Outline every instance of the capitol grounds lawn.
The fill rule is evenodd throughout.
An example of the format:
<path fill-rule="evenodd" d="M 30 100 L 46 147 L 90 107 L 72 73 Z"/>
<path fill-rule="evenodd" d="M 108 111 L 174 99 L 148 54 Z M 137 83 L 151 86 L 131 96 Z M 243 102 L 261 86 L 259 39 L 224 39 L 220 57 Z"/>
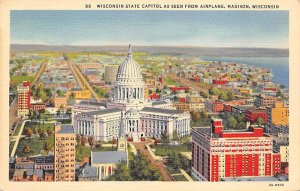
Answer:
<path fill-rule="evenodd" d="M 48 128 L 52 128 L 53 133 L 51 135 L 47 136 L 44 138 L 37 137 L 37 136 L 33 134 L 31 138 L 26 137 L 21 137 L 18 145 L 16 151 L 16 155 L 19 156 L 32 156 L 40 154 L 41 150 L 45 149 L 44 148 L 44 145 L 47 141 L 52 147 L 53 150 L 54 146 L 54 124 L 45 123 L 44 126 L 42 122 L 41 123 L 41 124 L 34 122 L 35 123 L 27 122 L 23 130 L 22 134 L 24 133 L 26 128 L 30 128 L 34 131 L 35 128 L 39 128 L 43 130 L 47 131 Z M 31 148 L 31 151 L 27 153 L 23 152 L 23 148 L 27 145 Z M 46 153 L 41 153 L 44 154 Z"/>
<path fill-rule="evenodd" d="M 189 152 L 191 151 L 190 144 L 184 143 L 186 144 L 176 145 L 162 145 L 152 146 L 153 149 L 156 149 L 155 154 L 159 156 L 163 156 L 162 157 L 170 155 L 173 152 Z"/>
<path fill-rule="evenodd" d="M 19 123 L 15 130 L 13 134 L 13 136 L 17 136 L 21 128 L 22 124 L 23 123 Z"/>
<path fill-rule="evenodd" d="M 77 145 L 76 146 L 75 151 L 76 149 L 76 154 L 75 158 L 77 162 L 79 162 L 85 157 L 90 157 L 91 155 L 91 148 L 88 144 L 87 142 L 86 145 L 87 146 Z M 93 150 L 93 152 L 98 151 L 116 151 L 117 149 L 117 147 L 104 147 L 96 148 L 94 145 Z"/>

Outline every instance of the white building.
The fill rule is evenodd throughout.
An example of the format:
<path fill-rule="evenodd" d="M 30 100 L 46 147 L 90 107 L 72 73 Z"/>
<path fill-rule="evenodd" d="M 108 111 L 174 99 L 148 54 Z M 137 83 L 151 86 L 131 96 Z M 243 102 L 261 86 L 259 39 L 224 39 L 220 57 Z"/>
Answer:
<path fill-rule="evenodd" d="M 112 93 L 111 99 L 105 104 L 105 109 L 90 109 L 81 110 L 77 108 L 72 120 L 74 127 L 76 133 L 89 136 L 94 136 L 95 140 L 101 140 L 108 141 L 116 137 L 120 127 L 121 110 L 124 112 L 125 130 L 126 135 L 133 138 L 133 141 L 139 141 L 141 137 L 153 137 L 160 138 L 162 133 L 167 132 L 171 139 L 175 130 L 179 136 L 189 135 L 190 131 L 190 114 L 185 112 L 179 111 L 172 108 L 172 103 L 167 101 L 153 102 L 152 103 L 144 98 L 144 91 L 145 84 L 141 72 L 140 66 L 133 60 L 130 45 L 128 54 L 124 62 L 119 66 L 116 79 Z"/>

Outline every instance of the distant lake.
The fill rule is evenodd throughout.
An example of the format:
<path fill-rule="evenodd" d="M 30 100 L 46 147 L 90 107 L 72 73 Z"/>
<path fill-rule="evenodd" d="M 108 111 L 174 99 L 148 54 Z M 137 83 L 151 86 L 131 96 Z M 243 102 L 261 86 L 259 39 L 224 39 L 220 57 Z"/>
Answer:
<path fill-rule="evenodd" d="M 201 57 L 202 60 L 211 61 L 231 62 L 235 62 L 239 63 L 244 64 L 268 68 L 272 70 L 273 77 L 272 81 L 287 86 L 285 87 L 289 87 L 289 61 L 288 57 Z"/>

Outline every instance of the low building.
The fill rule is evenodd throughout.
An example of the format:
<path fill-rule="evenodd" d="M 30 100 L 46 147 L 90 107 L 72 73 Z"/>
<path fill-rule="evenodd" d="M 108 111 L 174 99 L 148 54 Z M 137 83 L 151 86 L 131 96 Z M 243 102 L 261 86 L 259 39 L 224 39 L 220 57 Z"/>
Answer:
<path fill-rule="evenodd" d="M 95 181 L 99 180 L 97 173 L 97 169 L 96 167 L 92 167 L 89 163 L 84 163 L 77 171 L 77 175 L 78 181 Z"/>
<path fill-rule="evenodd" d="M 289 134 L 289 125 L 275 125 L 271 123 L 267 123 L 266 126 L 266 132 L 272 134 L 282 133 L 285 134 Z"/>
<path fill-rule="evenodd" d="M 65 96 L 61 96 L 55 95 L 54 98 L 54 106 L 56 109 L 65 108 L 67 107 L 67 97 Z"/>
<path fill-rule="evenodd" d="M 39 103 L 33 103 L 31 104 L 31 108 L 32 110 L 37 112 L 45 110 L 46 106 L 45 103 L 41 102 Z"/>
<path fill-rule="evenodd" d="M 273 107 L 274 104 L 278 101 L 277 97 L 273 96 L 268 96 L 263 94 L 259 94 L 261 95 L 258 95 L 255 102 L 255 106 L 258 107 Z"/>
<path fill-rule="evenodd" d="M 264 121 L 264 123 L 267 123 L 267 114 L 265 109 L 248 109 L 250 110 L 246 110 L 245 115 L 246 120 L 251 122 L 252 123 L 257 122 L 255 121 L 259 118 L 262 118 Z"/>
<path fill-rule="evenodd" d="M 190 111 L 190 104 L 189 103 L 181 102 L 173 102 L 173 107 L 174 107 L 179 110 L 182 111 Z"/>

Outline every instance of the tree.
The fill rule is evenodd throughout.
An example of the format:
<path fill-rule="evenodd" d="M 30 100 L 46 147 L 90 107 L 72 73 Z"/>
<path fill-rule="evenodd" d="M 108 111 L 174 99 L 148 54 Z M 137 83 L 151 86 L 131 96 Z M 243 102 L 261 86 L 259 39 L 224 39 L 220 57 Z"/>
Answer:
<path fill-rule="evenodd" d="M 262 126 L 265 122 L 265 121 L 262 117 L 258 117 L 255 121 L 255 122 L 258 126 Z"/>
<path fill-rule="evenodd" d="M 237 127 L 238 122 L 237 121 L 233 116 L 229 116 L 227 122 L 227 124 L 226 124 L 229 130 L 230 129 L 236 129 Z"/>
<path fill-rule="evenodd" d="M 191 114 L 192 120 L 194 123 L 198 121 L 200 118 L 200 113 L 195 111 L 191 111 L 190 114 Z"/>
<path fill-rule="evenodd" d="M 26 144 L 23 148 L 23 152 L 26 153 L 32 152 L 31 151 L 31 147 L 27 145 Z"/>
<path fill-rule="evenodd" d="M 32 129 L 30 128 L 26 128 L 25 131 L 25 135 L 30 138 L 32 135 Z"/>
<path fill-rule="evenodd" d="M 78 134 L 76 134 L 76 139 L 77 145 L 80 145 L 81 141 L 81 136 Z"/>
<path fill-rule="evenodd" d="M 70 117 L 72 114 L 72 110 L 69 106 L 66 111 L 66 114 Z"/>
<path fill-rule="evenodd" d="M 82 135 L 81 138 L 81 146 L 85 146 L 85 145 L 87 141 L 86 137 Z"/>
<path fill-rule="evenodd" d="M 122 181 L 132 181 L 133 179 L 130 174 L 130 170 L 126 163 L 124 162 L 122 162 L 122 163 L 118 165 L 115 171 L 113 176 L 107 178 L 109 179 L 106 180 Z"/>
<path fill-rule="evenodd" d="M 88 142 L 91 148 L 91 150 L 92 150 L 94 143 L 94 138 L 95 137 L 91 136 L 88 138 Z"/>
<path fill-rule="evenodd" d="M 161 180 L 161 177 L 159 171 L 151 166 L 149 162 L 146 158 L 146 157 L 142 155 L 140 151 L 138 150 L 137 154 L 134 156 L 133 160 L 131 160 L 129 165 L 130 173 L 130 174 L 134 181 L 135 180 Z"/>
<path fill-rule="evenodd" d="M 191 139 L 190 140 L 190 136 L 186 135 L 187 136 L 183 136 L 181 139 L 181 144 L 186 144 L 190 143 Z"/>
<path fill-rule="evenodd" d="M 165 130 L 161 135 L 161 140 L 163 144 L 168 144 L 170 142 L 168 132 L 167 134 L 167 130 Z"/>
<path fill-rule="evenodd" d="M 219 95 L 221 93 L 219 89 L 215 87 L 213 87 L 209 89 L 209 94 L 212 95 Z"/>
<path fill-rule="evenodd" d="M 45 139 L 46 135 L 44 130 L 41 130 L 39 133 L 40 139 L 43 139 L 41 138 Z"/>
<path fill-rule="evenodd" d="M 53 133 L 53 130 L 50 126 L 47 130 L 47 134 L 50 135 Z"/>
<path fill-rule="evenodd" d="M 173 139 L 172 137 L 173 142 L 177 142 L 179 139 L 179 138 L 178 134 L 176 130 L 174 130 L 173 135 Z"/>
<path fill-rule="evenodd" d="M 47 141 L 44 145 L 44 150 L 47 152 L 49 152 L 52 148 L 51 144 L 48 142 Z"/>
<path fill-rule="evenodd" d="M 55 92 L 59 95 L 57 96 L 63 96 L 63 92 L 61 90 L 57 90 L 57 92 Z"/>

